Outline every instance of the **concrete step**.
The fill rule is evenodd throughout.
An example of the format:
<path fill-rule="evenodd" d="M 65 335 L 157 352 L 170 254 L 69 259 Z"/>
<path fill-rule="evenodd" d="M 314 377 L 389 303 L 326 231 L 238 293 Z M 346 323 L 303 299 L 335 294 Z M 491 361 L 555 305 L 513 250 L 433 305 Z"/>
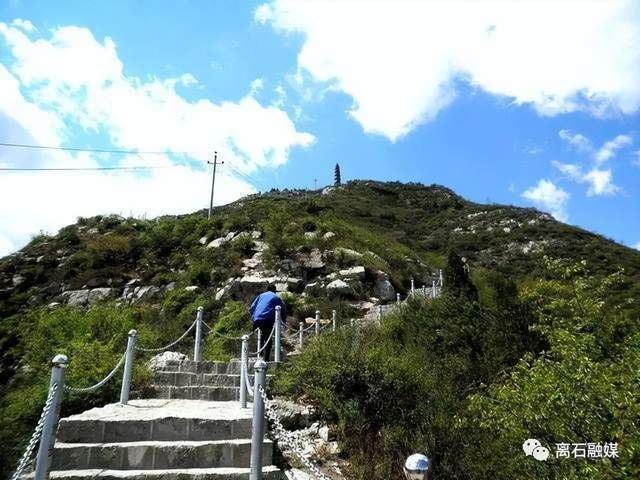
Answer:
<path fill-rule="evenodd" d="M 231 401 L 238 400 L 239 396 L 239 387 L 223 387 L 203 385 L 180 386 L 164 385 L 152 385 L 151 388 L 155 391 L 156 398 L 169 399 L 180 399 L 203 400 L 220 402 L 221 401 Z"/>
<path fill-rule="evenodd" d="M 219 402 L 179 399 L 143 399 L 132 400 L 126 405 L 110 404 L 61 419 L 57 435 L 58 441 L 65 443 L 108 443 L 146 441 L 208 441 L 251 438 L 252 412 L 250 408 L 242 409 L 237 402 Z"/>
<path fill-rule="evenodd" d="M 250 468 L 198 468 L 155 470 L 105 470 L 97 469 L 53 471 L 49 474 L 51 479 L 71 480 L 88 480 L 92 479 L 109 480 L 221 480 L 248 480 L 250 475 Z M 263 480 L 285 480 L 284 474 L 274 466 L 262 467 Z M 26 479 L 33 479 L 33 473 L 22 477 Z"/>
<path fill-rule="evenodd" d="M 89 469 L 138 470 L 151 470 L 183 468 L 244 467 L 250 464 L 251 439 L 241 439 L 239 440 L 204 441 L 195 442 L 191 441 L 166 442 L 158 441 L 107 443 L 68 443 L 56 442 L 54 449 L 52 463 L 52 470 Z M 273 444 L 267 439 L 263 444 L 263 466 L 271 465 Z"/>
<path fill-rule="evenodd" d="M 240 374 L 240 359 L 234 359 L 229 362 L 215 362 L 205 361 L 197 363 L 190 360 L 177 361 L 173 362 L 170 361 L 165 364 L 163 371 L 185 372 L 192 373 L 217 374 Z M 251 372 L 253 364 L 257 361 L 255 357 L 250 357 L 248 362 Z M 268 363 L 268 369 L 272 370 L 275 364 L 272 361 Z"/>

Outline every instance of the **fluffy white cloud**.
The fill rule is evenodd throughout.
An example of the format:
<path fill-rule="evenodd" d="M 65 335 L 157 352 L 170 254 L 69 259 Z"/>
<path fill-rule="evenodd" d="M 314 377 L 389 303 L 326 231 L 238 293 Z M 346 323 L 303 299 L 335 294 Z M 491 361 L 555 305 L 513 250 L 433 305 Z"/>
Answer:
<path fill-rule="evenodd" d="M 570 198 L 570 194 L 559 187 L 549 180 L 541 179 L 536 186 L 531 187 L 522 193 L 522 197 L 526 198 L 539 207 L 549 211 L 556 219 L 567 222 L 568 216 L 566 209 L 567 204 Z"/>
<path fill-rule="evenodd" d="M 197 79 L 187 73 L 177 78 L 143 80 L 125 75 L 113 41 L 108 38 L 98 42 L 88 29 L 73 26 L 54 29 L 48 39 L 25 35 L 24 27 L 0 23 L 0 41 L 5 40 L 15 61 L 10 66 L 0 65 L 0 128 L 4 138 L 14 142 L 58 146 L 79 129 L 106 135 L 115 146 L 126 149 L 162 151 L 168 154 L 142 158 L 105 159 L 122 165 L 149 164 L 166 167 L 141 174 L 69 173 L 63 174 L 5 173 L 0 196 L 0 256 L 19 247 L 40 229 L 52 232 L 81 215 L 115 212 L 155 215 L 186 212 L 206 207 L 211 174 L 201 166 L 215 148 L 229 166 L 248 174 L 262 167 L 275 167 L 286 163 L 291 148 L 310 146 L 315 139 L 312 135 L 298 131 L 286 112 L 272 105 L 264 107 L 250 94 L 236 102 L 213 103 L 206 99 L 187 101 L 175 89 L 197 85 Z M 55 151 L 11 150 L 1 149 L 0 165 L 25 167 L 95 167 L 106 161 L 101 156 Z M 216 203 L 224 203 L 256 190 L 244 180 L 234 177 L 228 168 L 222 167 L 216 182 Z M 192 152 L 178 157 L 170 152 Z M 178 159 L 183 166 L 174 165 Z"/>
<path fill-rule="evenodd" d="M 257 22 L 270 24 L 279 32 L 304 34 L 304 43 L 298 55 L 298 68 L 320 82 L 328 82 L 355 100 L 349 113 L 365 130 L 396 140 L 409 132 L 418 124 L 433 118 L 455 98 L 457 82 L 462 81 L 495 95 L 507 97 L 517 104 L 531 104 L 543 116 L 585 109 L 597 116 L 612 112 L 635 113 L 640 107 L 640 4 L 636 0 L 582 1 L 565 0 L 542 2 L 536 0 L 438 1 L 315 1 L 275 0 L 257 7 L 254 17 Z"/>
<path fill-rule="evenodd" d="M 561 139 L 568 143 L 577 150 L 582 152 L 586 152 L 592 150 L 592 145 L 590 140 L 586 137 L 580 133 L 574 134 L 568 130 L 564 129 L 559 131 L 559 135 Z"/>
<path fill-rule="evenodd" d="M 611 169 L 602 169 L 595 167 L 591 169 L 586 173 L 583 173 L 582 168 L 576 164 L 569 164 L 553 161 L 552 164 L 564 175 L 569 179 L 578 183 L 586 183 L 590 185 L 587 191 L 587 196 L 607 196 L 614 195 L 620 191 L 619 187 L 613 183 L 613 177 Z"/>
<path fill-rule="evenodd" d="M 632 247 L 638 250 L 640 250 L 640 242 L 637 243 Z"/>
<path fill-rule="evenodd" d="M 617 136 L 613 139 L 607 142 L 595 153 L 594 158 L 597 163 L 603 163 L 616 156 L 616 151 L 624 147 L 632 144 L 633 142 L 632 138 L 628 135 L 621 135 L 623 134 Z"/>

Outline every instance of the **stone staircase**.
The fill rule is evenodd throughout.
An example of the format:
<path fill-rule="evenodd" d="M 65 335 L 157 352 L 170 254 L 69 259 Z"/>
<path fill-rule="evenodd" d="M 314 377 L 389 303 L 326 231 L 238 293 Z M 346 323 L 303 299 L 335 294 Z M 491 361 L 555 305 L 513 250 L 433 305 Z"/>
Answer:
<path fill-rule="evenodd" d="M 165 363 L 161 370 L 154 372 L 154 391 L 157 398 L 132 400 L 126 405 L 112 404 L 86 411 L 60 420 L 52 461 L 51 479 L 80 480 L 96 478 L 104 480 L 126 479 L 145 480 L 237 480 L 249 478 L 252 419 L 252 408 L 241 409 L 237 400 L 239 396 L 240 362 L 203 362 L 199 364 L 187 360 Z M 263 445 L 263 477 L 268 480 L 283 479 L 282 472 L 271 465 L 273 445 L 270 440 L 265 439 Z"/>

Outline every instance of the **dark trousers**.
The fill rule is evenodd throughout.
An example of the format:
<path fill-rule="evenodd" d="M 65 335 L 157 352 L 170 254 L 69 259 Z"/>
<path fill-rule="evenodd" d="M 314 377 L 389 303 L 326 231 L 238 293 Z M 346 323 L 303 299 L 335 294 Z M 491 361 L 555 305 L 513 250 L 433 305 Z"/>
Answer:
<path fill-rule="evenodd" d="M 270 322 L 261 322 L 255 322 L 254 326 L 260 330 L 261 334 L 261 342 L 260 349 L 265 343 L 269 338 L 271 334 L 274 324 Z M 260 355 L 265 361 L 269 361 L 272 346 L 274 342 L 273 338 L 271 338 L 266 345 L 264 349 Z"/>

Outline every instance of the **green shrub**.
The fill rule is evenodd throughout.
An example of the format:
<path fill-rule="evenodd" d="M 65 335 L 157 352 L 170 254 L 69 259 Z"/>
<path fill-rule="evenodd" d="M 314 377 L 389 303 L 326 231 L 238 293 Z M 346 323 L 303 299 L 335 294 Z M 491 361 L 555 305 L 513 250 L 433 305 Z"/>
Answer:
<path fill-rule="evenodd" d="M 208 360 L 227 361 L 234 357 L 238 357 L 241 343 L 239 340 L 231 340 L 224 337 L 238 337 L 244 334 L 252 332 L 252 323 L 247 306 L 243 302 L 229 301 L 224 306 L 212 326 L 213 330 L 207 337 L 203 350 L 203 358 Z"/>

